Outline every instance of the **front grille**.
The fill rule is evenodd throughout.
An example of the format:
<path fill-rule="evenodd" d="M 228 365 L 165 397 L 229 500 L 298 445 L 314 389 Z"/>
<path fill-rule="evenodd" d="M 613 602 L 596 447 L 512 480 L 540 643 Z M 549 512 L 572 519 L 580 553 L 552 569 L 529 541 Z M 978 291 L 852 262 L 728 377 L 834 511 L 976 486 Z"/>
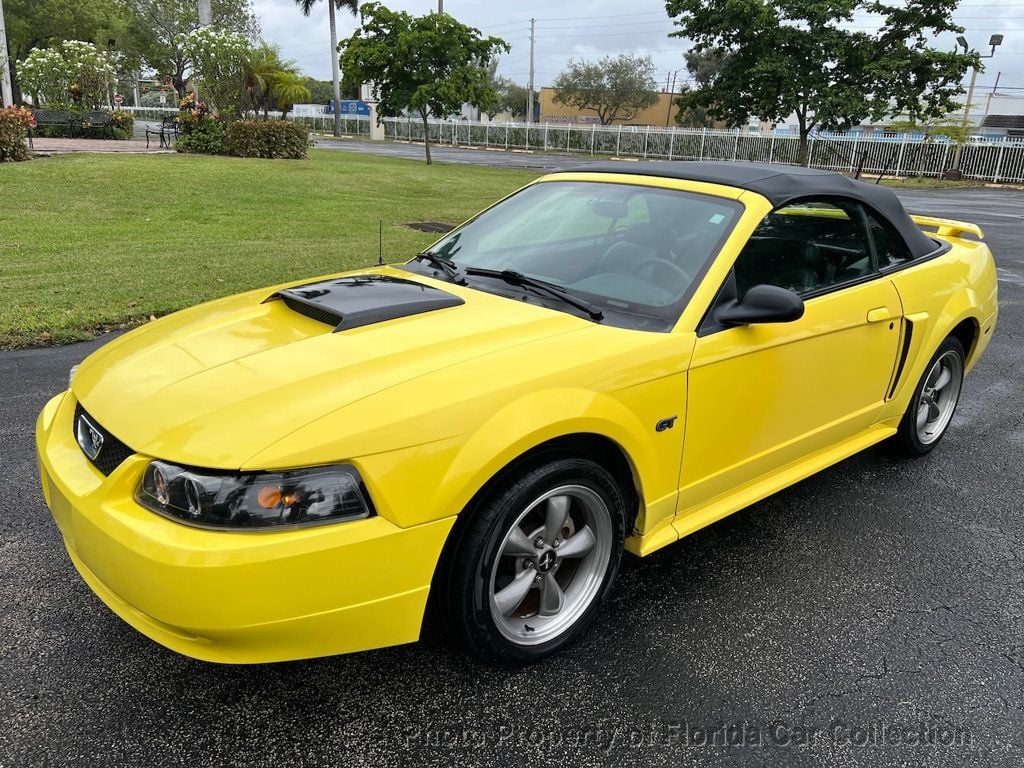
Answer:
<path fill-rule="evenodd" d="M 89 421 L 103 436 L 103 444 L 95 459 L 88 459 L 103 475 L 109 475 L 125 460 L 135 452 L 111 434 L 77 403 L 72 428 L 77 443 L 77 437 L 76 433 L 79 415 L 85 415 Z"/>

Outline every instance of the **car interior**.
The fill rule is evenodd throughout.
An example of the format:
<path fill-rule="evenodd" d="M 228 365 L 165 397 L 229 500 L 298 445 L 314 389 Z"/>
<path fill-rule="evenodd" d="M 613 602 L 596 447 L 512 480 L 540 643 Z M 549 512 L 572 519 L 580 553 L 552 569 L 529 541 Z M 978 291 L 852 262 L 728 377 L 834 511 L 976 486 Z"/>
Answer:
<path fill-rule="evenodd" d="M 767 284 L 789 289 L 802 296 L 836 285 L 856 280 L 871 273 L 872 269 L 862 209 L 855 204 L 811 201 L 787 206 L 771 212 L 756 229 L 736 261 L 735 272 L 738 292 L 741 297 L 754 285 Z"/>

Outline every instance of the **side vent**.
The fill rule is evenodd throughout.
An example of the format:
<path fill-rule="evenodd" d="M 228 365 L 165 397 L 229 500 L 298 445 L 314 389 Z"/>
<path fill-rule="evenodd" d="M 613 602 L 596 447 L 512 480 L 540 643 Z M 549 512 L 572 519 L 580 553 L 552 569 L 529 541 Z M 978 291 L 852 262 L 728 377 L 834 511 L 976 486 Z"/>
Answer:
<path fill-rule="evenodd" d="M 336 328 L 344 319 L 342 314 L 330 310 L 313 302 L 300 299 L 281 291 L 280 298 L 288 308 L 297 313 L 317 321 L 324 323 Z"/>
<path fill-rule="evenodd" d="M 913 334 L 914 324 L 911 320 L 905 320 L 905 326 L 902 347 L 892 384 L 885 400 L 890 400 L 901 382 L 903 373 L 908 356 Z"/>

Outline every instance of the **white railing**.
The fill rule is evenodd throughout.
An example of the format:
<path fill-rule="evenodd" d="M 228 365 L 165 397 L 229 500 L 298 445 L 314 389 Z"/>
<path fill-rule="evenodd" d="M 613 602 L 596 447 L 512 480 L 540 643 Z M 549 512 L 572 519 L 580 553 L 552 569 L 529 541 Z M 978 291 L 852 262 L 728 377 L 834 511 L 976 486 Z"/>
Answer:
<path fill-rule="evenodd" d="M 427 121 L 431 141 L 439 145 L 493 148 L 668 160 L 715 160 L 791 164 L 798 162 L 799 137 L 782 132 L 561 124 L 491 123 L 439 121 Z M 919 135 L 869 136 L 858 134 L 834 134 L 811 136 L 808 148 L 811 167 L 854 173 L 858 169 L 867 174 L 940 176 L 953 166 L 958 146 L 944 141 L 925 142 Z M 1024 182 L 1024 141 L 1017 139 L 991 139 L 967 143 L 961 150 L 960 169 L 966 178 L 1003 182 Z M 421 119 L 384 118 L 386 138 L 417 142 L 423 141 L 424 129 Z"/>
<path fill-rule="evenodd" d="M 443 146 L 496 148 L 514 150 L 670 160 L 716 160 L 795 164 L 798 157 L 799 137 L 788 133 L 727 130 L 562 124 L 490 123 L 459 121 L 429 120 L 427 126 L 432 143 Z M 958 145 L 944 141 L 925 142 L 920 136 L 896 135 L 829 134 L 811 137 L 808 149 L 811 167 L 852 173 L 859 169 L 865 174 L 938 177 L 954 166 Z M 1024 141 L 1017 139 L 991 139 L 970 142 L 960 149 L 960 170 L 965 178 L 1001 182 L 1024 182 Z M 419 118 L 383 118 L 386 139 L 423 142 L 424 126 Z M 332 133 L 334 116 L 324 114 L 312 116 L 288 116 L 289 120 L 306 124 L 313 132 Z M 369 136 L 369 117 L 342 116 L 342 130 L 346 135 Z M 139 119 L 159 120 L 174 107 L 127 108 Z"/>

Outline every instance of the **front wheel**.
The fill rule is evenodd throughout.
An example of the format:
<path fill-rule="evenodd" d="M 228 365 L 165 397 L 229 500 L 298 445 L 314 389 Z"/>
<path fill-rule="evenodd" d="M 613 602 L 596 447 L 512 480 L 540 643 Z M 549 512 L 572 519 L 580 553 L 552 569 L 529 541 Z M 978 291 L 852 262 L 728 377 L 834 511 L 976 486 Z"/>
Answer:
<path fill-rule="evenodd" d="M 527 664 L 563 650 L 588 626 L 617 572 L 624 543 L 626 511 L 624 496 L 613 477 L 600 465 L 582 458 L 559 458 L 531 467 L 498 486 L 475 511 L 457 546 L 451 562 L 446 595 L 440 595 L 450 629 L 468 650 L 488 661 L 506 664 Z"/>
<path fill-rule="evenodd" d="M 914 392 L 912 399 L 901 421 L 896 438 L 898 444 L 906 452 L 914 456 L 921 456 L 932 450 L 945 434 L 957 406 L 963 381 L 965 356 L 963 346 L 958 339 L 950 337 L 943 342 L 930 361 Z"/>

